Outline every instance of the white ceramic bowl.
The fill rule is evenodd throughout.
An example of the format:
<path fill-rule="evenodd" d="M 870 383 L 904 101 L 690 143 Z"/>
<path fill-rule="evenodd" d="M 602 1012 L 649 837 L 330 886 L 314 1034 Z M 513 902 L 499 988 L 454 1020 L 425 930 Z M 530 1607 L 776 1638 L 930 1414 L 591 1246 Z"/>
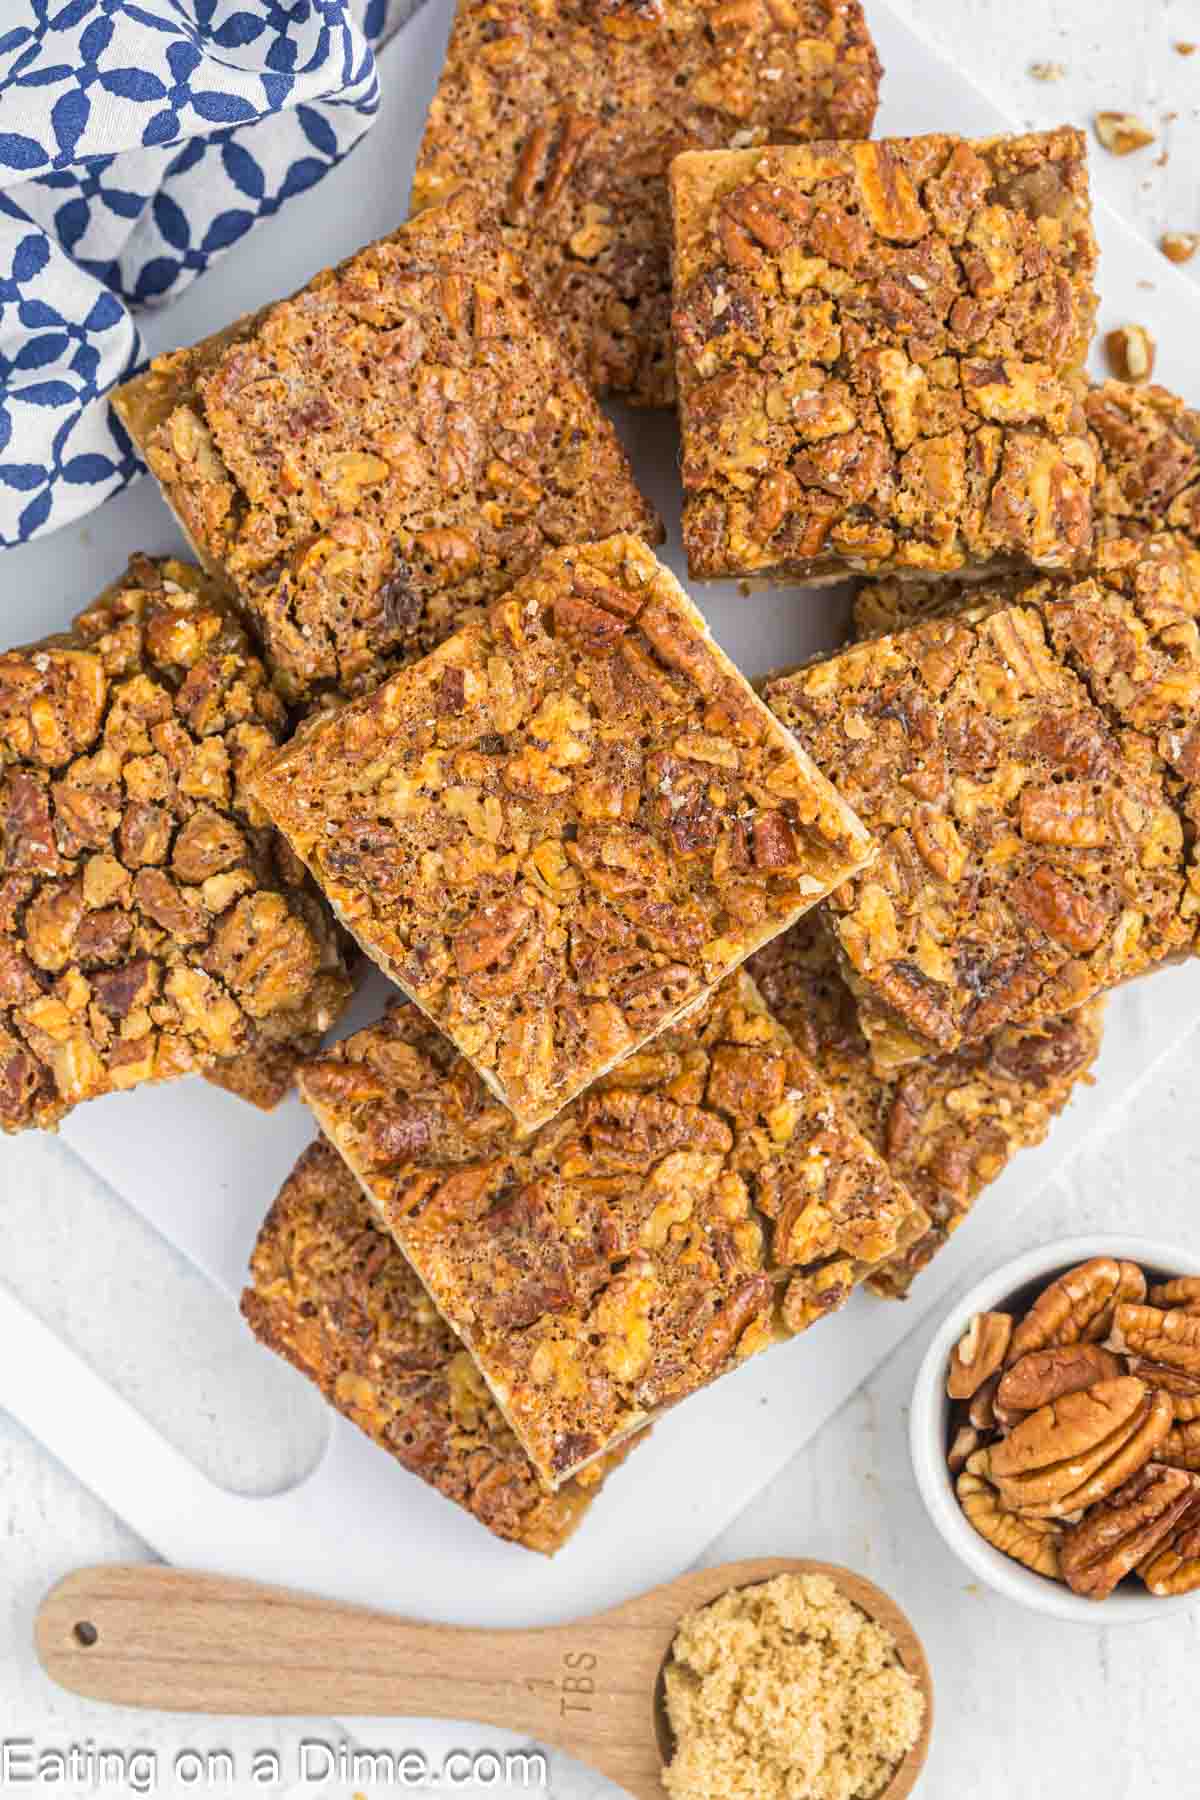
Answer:
<path fill-rule="evenodd" d="M 1151 1621 L 1200 1604 L 1200 1593 L 1157 1599 L 1134 1584 L 1123 1584 L 1104 1602 L 1090 1601 L 1001 1554 L 974 1530 L 960 1510 L 946 1460 L 950 1406 L 944 1389 L 950 1354 L 976 1312 L 1004 1309 L 1018 1299 L 1028 1299 L 1067 1269 L 1097 1256 L 1113 1256 L 1139 1263 L 1151 1278 L 1200 1275 L 1200 1252 L 1139 1237 L 1113 1234 L 1060 1240 L 1011 1260 L 973 1287 L 953 1308 L 934 1337 L 916 1377 L 910 1420 L 910 1449 L 917 1483 L 931 1520 L 951 1550 L 980 1579 L 1007 1599 L 1061 1620 L 1104 1627 Z"/>

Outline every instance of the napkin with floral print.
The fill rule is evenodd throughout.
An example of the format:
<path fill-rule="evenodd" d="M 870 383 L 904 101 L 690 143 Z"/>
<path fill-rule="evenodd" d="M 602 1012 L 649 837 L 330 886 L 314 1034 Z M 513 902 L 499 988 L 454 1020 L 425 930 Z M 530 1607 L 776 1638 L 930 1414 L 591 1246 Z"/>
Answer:
<path fill-rule="evenodd" d="M 141 467 L 104 396 L 142 361 L 136 314 L 171 300 L 255 225 L 320 180 L 366 132 L 379 105 L 375 49 L 412 8 L 403 0 L 0 0 L 0 545 L 18 544 L 79 518 L 124 485 Z"/>

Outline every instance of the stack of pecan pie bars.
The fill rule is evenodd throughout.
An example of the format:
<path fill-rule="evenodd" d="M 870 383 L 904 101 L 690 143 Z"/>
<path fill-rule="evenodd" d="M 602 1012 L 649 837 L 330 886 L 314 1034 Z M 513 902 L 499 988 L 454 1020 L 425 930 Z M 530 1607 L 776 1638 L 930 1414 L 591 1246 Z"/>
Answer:
<path fill-rule="evenodd" d="M 505 1539 L 552 1552 L 656 1413 L 841 1306 L 858 1284 L 899 1297 L 1018 1148 L 1040 1140 L 1098 1054 L 1104 991 L 1197 945 L 1200 419 L 1161 389 L 1087 385 L 1096 257 L 1080 134 L 869 141 L 881 73 L 858 0 L 462 0 L 418 159 L 411 221 L 275 306 L 155 362 L 115 403 L 202 565 L 141 556 L 66 632 L 0 661 L 4 863 L 0 891 L 0 1123 L 48 1127 L 88 1097 L 195 1070 L 265 1107 L 296 1082 L 320 1129 L 268 1212 L 242 1306 L 251 1327 L 389 1452 Z M 752 689 L 653 550 L 662 538 L 597 396 L 678 408 L 690 574 L 814 585 L 856 576 L 858 642 Z M 376 1025 L 329 1043 L 366 953 L 400 990 Z"/>

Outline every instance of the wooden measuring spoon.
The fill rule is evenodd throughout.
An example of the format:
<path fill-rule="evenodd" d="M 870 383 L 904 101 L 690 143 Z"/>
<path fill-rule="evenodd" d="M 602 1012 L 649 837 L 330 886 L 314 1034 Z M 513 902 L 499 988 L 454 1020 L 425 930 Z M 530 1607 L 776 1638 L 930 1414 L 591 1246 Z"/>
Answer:
<path fill-rule="evenodd" d="M 773 1558 L 732 1563 L 685 1575 L 608 1611 L 562 1626 L 522 1630 L 484 1630 L 415 1622 L 251 1582 L 145 1565 L 91 1567 L 66 1576 L 45 1598 L 34 1631 L 40 1662 L 53 1680 L 73 1692 L 109 1703 L 215 1714 L 431 1717 L 479 1721 L 558 1747 L 607 1775 L 639 1800 L 663 1800 L 660 1769 L 671 1753 L 671 1734 L 661 1702 L 661 1671 L 682 1615 L 731 1588 L 760 1583 L 782 1572 L 827 1573 L 849 1598 L 894 1635 L 902 1662 L 921 1684 L 927 1703 L 922 1733 L 880 1800 L 905 1800 L 925 1762 L 932 1720 L 932 1681 L 922 1645 L 902 1611 L 878 1587 L 842 1568 L 817 1562 Z"/>

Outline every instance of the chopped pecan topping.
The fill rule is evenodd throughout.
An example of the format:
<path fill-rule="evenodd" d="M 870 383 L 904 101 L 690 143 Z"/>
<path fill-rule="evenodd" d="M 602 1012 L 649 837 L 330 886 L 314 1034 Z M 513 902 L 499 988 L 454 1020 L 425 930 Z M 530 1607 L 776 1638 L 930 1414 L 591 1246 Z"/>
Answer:
<path fill-rule="evenodd" d="M 830 930 L 821 916 L 809 915 L 752 957 L 749 968 L 774 1014 L 818 1065 L 832 1092 L 930 1216 L 931 1230 L 868 1280 L 876 1292 L 898 1298 L 954 1231 L 984 1187 L 1001 1173 L 1014 1151 L 1040 1141 L 1099 1051 L 1102 1002 L 1032 1028 L 1005 1028 L 977 1045 L 915 1063 L 891 1077 L 878 1075 L 860 1021 L 860 1008 L 842 973 Z"/>

